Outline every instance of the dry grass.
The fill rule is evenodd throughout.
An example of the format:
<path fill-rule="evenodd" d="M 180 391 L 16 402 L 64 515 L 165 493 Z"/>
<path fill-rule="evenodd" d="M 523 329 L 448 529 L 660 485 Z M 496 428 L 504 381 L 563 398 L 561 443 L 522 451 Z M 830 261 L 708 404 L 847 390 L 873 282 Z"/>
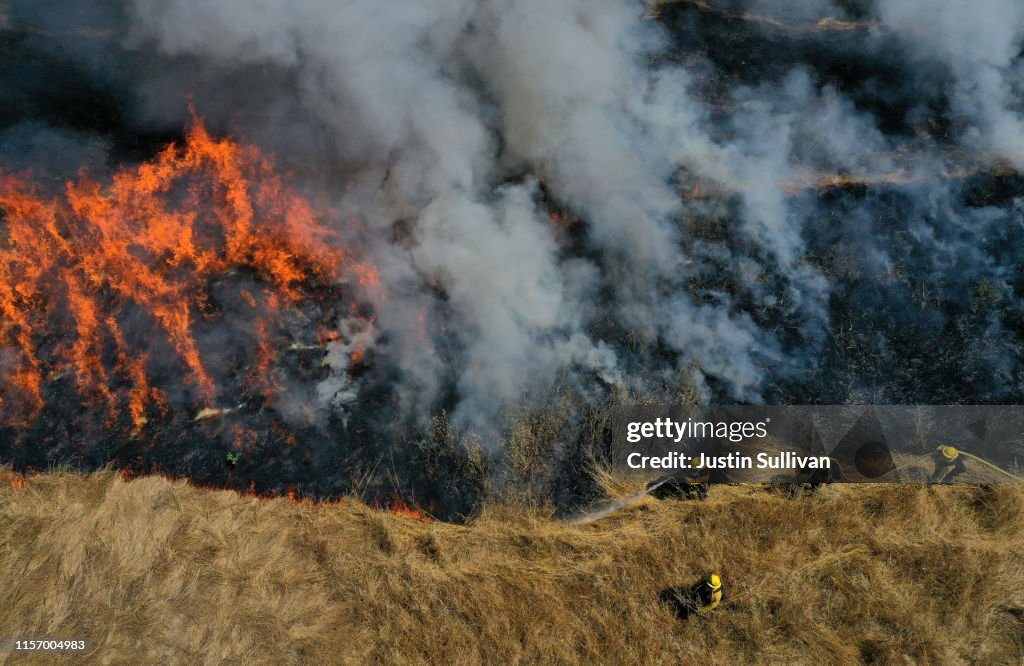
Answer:
<path fill-rule="evenodd" d="M 535 510 L 493 506 L 469 526 L 430 523 L 378 512 L 353 502 L 321 507 L 200 490 L 154 477 L 126 483 L 112 473 L 84 477 L 55 474 L 30 479 L 23 490 L 3 485 L 0 500 L 0 635 L 91 636 L 97 648 L 74 663 L 637 663 L 930 663 L 1020 663 L 1024 648 L 1024 491 L 1017 488 L 854 486 L 824 488 L 817 496 L 791 499 L 759 488 L 717 487 L 706 502 L 643 500 L 598 522 L 574 526 L 556 522 Z M 716 613 L 681 621 L 656 600 L 662 588 L 691 582 L 712 568 L 722 573 L 730 597 Z"/>

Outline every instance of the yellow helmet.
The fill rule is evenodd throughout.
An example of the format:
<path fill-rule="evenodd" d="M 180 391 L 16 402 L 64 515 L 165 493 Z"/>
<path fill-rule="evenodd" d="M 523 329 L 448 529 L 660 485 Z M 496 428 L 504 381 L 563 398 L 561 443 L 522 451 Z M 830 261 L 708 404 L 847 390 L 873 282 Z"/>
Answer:
<path fill-rule="evenodd" d="M 956 458 L 960 455 L 956 448 L 946 445 L 938 447 L 938 450 L 946 460 L 952 461 L 957 459 Z"/>
<path fill-rule="evenodd" d="M 711 590 L 719 590 L 722 586 L 721 579 L 718 574 L 713 573 L 708 576 L 707 583 Z"/>

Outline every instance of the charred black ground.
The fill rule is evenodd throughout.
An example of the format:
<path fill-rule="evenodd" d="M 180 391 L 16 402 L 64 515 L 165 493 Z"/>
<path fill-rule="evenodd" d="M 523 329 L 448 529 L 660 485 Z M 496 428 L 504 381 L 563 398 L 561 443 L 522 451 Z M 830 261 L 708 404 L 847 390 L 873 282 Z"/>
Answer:
<path fill-rule="evenodd" d="M 777 340 L 778 356 L 764 359 L 764 401 L 771 403 L 1016 403 L 1024 399 L 1024 249 L 1021 199 L 1024 177 L 1005 161 L 958 155 L 967 123 L 949 107 L 950 72 L 915 56 L 875 22 L 869 5 L 841 2 L 846 25 L 760 20 L 754 6 L 673 2 L 660 5 L 656 16 L 672 39 L 661 60 L 684 64 L 693 75 L 694 92 L 708 107 L 710 126 L 726 132 L 747 88 L 783 83 L 796 72 L 816 90 L 832 89 L 872 122 L 896 151 L 873 178 L 810 178 L 791 187 L 788 203 L 805 242 L 802 261 L 825 277 L 830 285 L 823 311 L 810 326 L 806 309 L 793 304 L 796 282 L 741 231 L 741 205 L 736 194 L 717 190 L 683 170 L 678 175 L 679 194 L 692 202 L 677 226 L 697 257 L 685 284 L 696 304 L 727 303 Z M 0 423 L 0 461 L 24 472 L 64 463 L 89 470 L 111 465 L 138 474 L 160 472 L 212 486 L 324 499 L 355 492 L 370 498 L 398 494 L 448 517 L 468 514 L 482 498 L 500 486 L 523 487 L 566 508 L 586 500 L 597 491 L 586 470 L 606 454 L 607 436 L 600 415 L 624 394 L 598 379 L 586 397 L 575 385 L 552 389 L 550 398 L 507 409 L 509 444 L 501 450 L 450 427 L 446 415 L 462 399 L 454 374 L 441 378 L 444 389 L 428 410 L 435 415 L 429 427 L 400 409 L 396 385 L 402 370 L 372 349 L 349 370 L 361 387 L 353 408 L 302 427 L 245 387 L 220 395 L 218 406 L 232 411 L 196 419 L 203 405 L 183 401 L 136 433 L 125 423 L 104 423 L 79 402 L 71 376 L 47 381 L 45 409 L 33 423 Z M 149 159 L 170 141 L 180 141 L 185 128 L 139 113 L 140 80 L 187 70 L 188 58 L 157 59 L 145 66 L 122 33 L 125 17 L 118 3 L 78 3 L 63 21 L 16 1 L 0 5 L 0 160 L 7 169 L 32 168 L 37 177 L 56 186 L 85 165 L 95 170 Z M 591 334 L 617 351 L 630 375 L 644 377 L 676 356 L 667 346 L 637 344 L 622 322 L 598 312 L 590 323 Z M 277 340 L 284 347 L 301 338 L 308 327 L 333 321 L 351 304 L 344 286 L 310 283 L 299 316 L 283 320 Z M 208 76 L 195 82 L 193 102 L 200 112 L 213 108 L 213 132 L 237 134 L 268 92 L 255 92 L 253 107 L 224 114 Z M 311 384 L 329 377 L 322 348 L 312 345 L 282 352 L 279 370 L 288 384 Z M 705 372 L 708 395 L 696 396 L 683 375 L 676 385 L 657 375 L 646 391 L 659 398 L 731 402 L 724 380 Z M 544 188 L 539 196 L 552 213 L 574 216 L 564 233 L 563 257 L 588 256 L 588 223 Z M 942 173 L 893 175 L 892 163 L 924 144 L 956 167 Z M 225 276 L 208 285 L 211 303 L 227 302 L 249 276 Z M 244 374 L 251 358 L 241 351 L 223 359 L 221 375 Z M 397 220 L 393 243 L 399 247 L 415 231 L 416 221 Z M 304 157 L 275 150 L 285 170 L 303 169 Z M 232 459 L 239 425 L 252 434 L 245 453 Z M 253 67 L 244 74 L 226 73 L 221 86 L 244 87 Z M 756 290 L 740 277 L 748 264 L 760 267 Z M 436 286 L 437 312 L 449 313 L 444 285 Z M 462 352 L 453 341 L 440 349 L 452 359 Z M 264 75 L 274 80 L 290 76 L 271 67 Z M 360 303 L 368 316 L 376 305 Z M 389 348 L 386 333 L 377 348 Z"/>

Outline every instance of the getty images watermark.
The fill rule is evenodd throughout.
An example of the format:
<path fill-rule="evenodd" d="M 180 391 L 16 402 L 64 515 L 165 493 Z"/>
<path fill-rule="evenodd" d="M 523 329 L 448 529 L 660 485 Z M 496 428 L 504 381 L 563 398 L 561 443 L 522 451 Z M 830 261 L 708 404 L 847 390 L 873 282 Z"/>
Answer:
<path fill-rule="evenodd" d="M 648 481 L 667 476 L 693 476 L 720 482 L 786 483 L 806 481 L 809 477 L 834 482 L 922 482 L 934 480 L 937 466 L 955 467 L 956 475 L 946 474 L 942 479 L 981 483 L 1021 482 L 1018 461 L 1024 460 L 1024 406 L 752 406 L 666 407 L 645 405 L 618 409 L 613 418 L 612 462 L 617 475 Z"/>

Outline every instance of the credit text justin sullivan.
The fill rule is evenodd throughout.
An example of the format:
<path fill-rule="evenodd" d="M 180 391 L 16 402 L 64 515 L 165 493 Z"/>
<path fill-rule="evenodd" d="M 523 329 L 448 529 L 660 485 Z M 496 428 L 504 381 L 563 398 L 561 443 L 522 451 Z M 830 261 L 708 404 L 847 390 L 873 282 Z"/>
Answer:
<path fill-rule="evenodd" d="M 776 454 L 759 453 L 754 457 L 734 453 L 718 456 L 707 456 L 703 453 L 698 453 L 694 456 L 673 452 L 660 456 L 646 456 L 635 451 L 627 456 L 627 465 L 632 469 L 831 469 L 831 460 L 826 456 L 802 456 L 790 451 L 784 451 Z"/>

